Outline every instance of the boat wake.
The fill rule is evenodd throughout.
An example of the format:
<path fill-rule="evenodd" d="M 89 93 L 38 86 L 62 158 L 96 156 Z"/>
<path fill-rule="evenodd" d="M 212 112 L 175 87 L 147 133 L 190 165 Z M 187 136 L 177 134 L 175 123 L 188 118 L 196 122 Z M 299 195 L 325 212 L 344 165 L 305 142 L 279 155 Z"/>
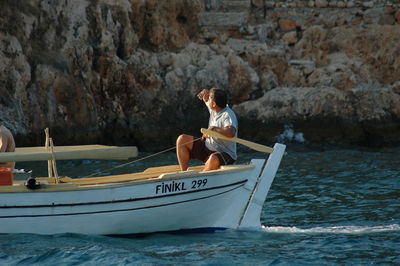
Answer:
<path fill-rule="evenodd" d="M 270 233 L 328 233 L 351 234 L 374 233 L 385 232 L 396 231 L 400 231 L 400 224 L 389 224 L 391 225 L 373 226 L 343 226 L 321 227 L 308 228 L 304 229 L 295 227 L 271 226 L 273 227 L 262 226 L 262 231 Z"/>

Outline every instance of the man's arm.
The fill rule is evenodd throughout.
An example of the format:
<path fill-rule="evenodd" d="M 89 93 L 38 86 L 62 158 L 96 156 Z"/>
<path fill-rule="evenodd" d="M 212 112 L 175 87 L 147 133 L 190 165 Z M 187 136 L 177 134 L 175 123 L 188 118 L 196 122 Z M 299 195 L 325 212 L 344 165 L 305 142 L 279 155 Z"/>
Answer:
<path fill-rule="evenodd" d="M 201 101 L 202 99 L 207 108 L 210 113 L 212 112 L 211 108 L 208 103 L 209 98 L 210 94 L 209 90 L 205 89 L 203 89 L 197 96 Z"/>

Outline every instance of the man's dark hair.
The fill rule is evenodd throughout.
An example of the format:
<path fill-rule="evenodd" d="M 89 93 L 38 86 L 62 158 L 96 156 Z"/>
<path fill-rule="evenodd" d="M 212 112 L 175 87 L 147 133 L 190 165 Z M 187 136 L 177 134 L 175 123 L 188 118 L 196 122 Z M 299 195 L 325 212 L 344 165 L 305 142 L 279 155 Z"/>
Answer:
<path fill-rule="evenodd" d="M 216 104 L 221 108 L 225 108 L 227 104 L 227 94 L 225 90 L 220 89 L 216 88 L 212 88 L 210 91 L 213 96 L 213 98 Z"/>

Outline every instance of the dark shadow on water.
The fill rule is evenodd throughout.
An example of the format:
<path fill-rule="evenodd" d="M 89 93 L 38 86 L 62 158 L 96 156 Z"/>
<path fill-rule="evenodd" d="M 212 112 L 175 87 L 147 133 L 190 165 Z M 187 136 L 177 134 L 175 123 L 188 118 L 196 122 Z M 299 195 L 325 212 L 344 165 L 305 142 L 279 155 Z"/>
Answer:
<path fill-rule="evenodd" d="M 216 227 L 218 228 L 203 228 L 189 229 L 185 229 L 169 231 L 158 232 L 148 233 L 127 234 L 121 235 L 107 235 L 105 236 L 116 238 L 137 238 L 141 239 L 161 234 L 166 235 L 164 234 L 171 235 L 187 235 L 196 234 L 213 233 L 217 231 L 225 231 L 228 229 L 226 228 L 222 228 Z"/>

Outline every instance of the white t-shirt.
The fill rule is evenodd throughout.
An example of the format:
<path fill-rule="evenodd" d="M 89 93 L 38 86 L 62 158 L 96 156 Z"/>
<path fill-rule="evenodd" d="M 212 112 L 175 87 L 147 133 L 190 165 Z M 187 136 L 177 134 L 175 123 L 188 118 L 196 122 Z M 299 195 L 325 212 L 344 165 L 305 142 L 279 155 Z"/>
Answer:
<path fill-rule="evenodd" d="M 208 127 L 226 127 L 231 126 L 236 129 L 235 137 L 237 137 L 238 129 L 238 122 L 235 113 L 227 106 L 219 112 L 216 112 L 210 109 L 209 110 L 210 114 L 209 123 Z M 212 151 L 225 152 L 231 156 L 235 161 L 237 158 L 236 147 L 236 143 L 231 141 L 223 140 L 216 138 L 210 137 L 207 138 L 205 143 L 207 148 Z"/>

